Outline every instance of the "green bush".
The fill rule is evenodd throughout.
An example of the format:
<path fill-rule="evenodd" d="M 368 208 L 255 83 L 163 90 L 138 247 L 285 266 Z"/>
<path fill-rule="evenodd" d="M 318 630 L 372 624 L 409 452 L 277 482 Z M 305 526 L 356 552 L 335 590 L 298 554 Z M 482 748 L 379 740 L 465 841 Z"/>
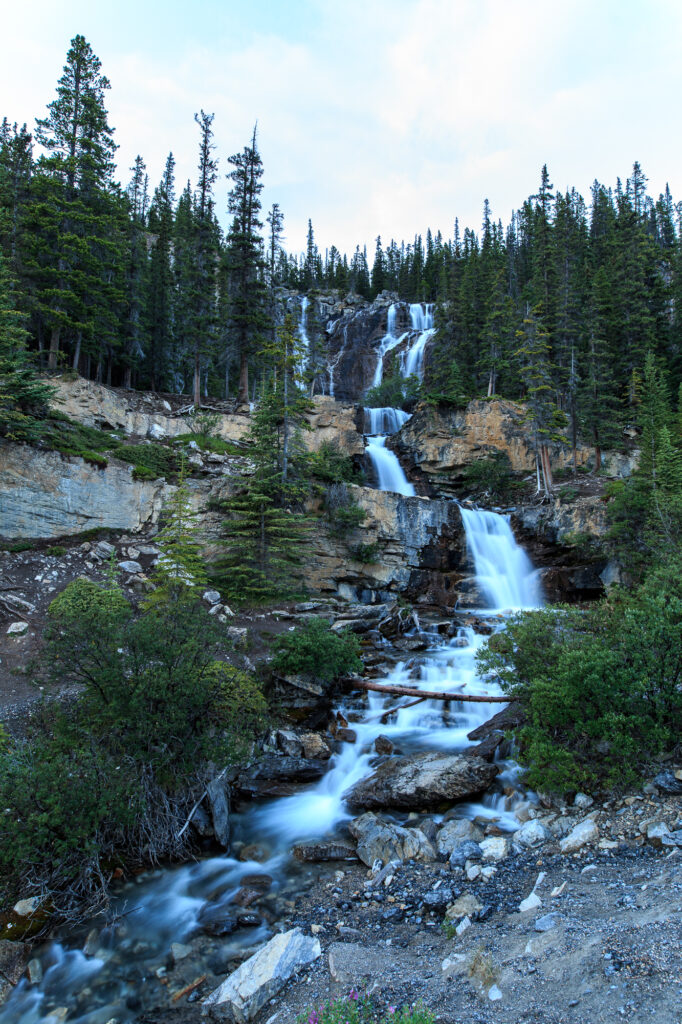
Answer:
<path fill-rule="evenodd" d="M 325 507 L 330 533 L 336 537 L 343 537 L 363 523 L 366 517 L 366 512 L 349 493 L 345 483 L 330 484 L 325 496 Z"/>
<path fill-rule="evenodd" d="M 61 557 L 66 553 L 67 549 L 60 545 L 55 545 L 47 548 L 45 554 L 51 557 Z"/>
<path fill-rule="evenodd" d="M 462 478 L 465 484 L 475 493 L 485 493 L 499 500 L 505 500 L 516 485 L 516 481 L 514 480 L 509 459 L 503 452 L 498 454 L 476 460 L 466 466 L 462 473 Z"/>
<path fill-rule="evenodd" d="M 117 444 L 111 451 L 112 456 L 134 466 L 133 476 L 137 479 L 156 479 L 164 477 L 170 479 L 176 476 L 181 469 L 180 458 L 174 450 L 160 443 L 149 443 L 137 445 Z"/>
<path fill-rule="evenodd" d="M 374 564 L 378 561 L 379 555 L 379 544 L 375 542 L 368 544 L 360 544 L 351 549 L 352 558 L 362 564 Z"/>
<path fill-rule="evenodd" d="M 558 496 L 560 503 L 571 503 L 578 497 L 579 493 L 576 488 L 569 486 L 564 486 L 559 489 Z"/>
<path fill-rule="evenodd" d="M 529 719 L 520 733 L 520 761 L 526 766 L 528 782 L 534 787 L 561 792 L 619 787 L 637 783 L 650 760 L 675 751 L 682 733 L 682 631 L 682 566 L 679 561 L 652 574 L 648 581 L 633 594 L 619 593 L 585 611 L 569 608 L 521 613 L 512 619 L 503 633 L 479 655 L 482 669 L 498 676 L 506 693 L 523 704 Z"/>
<path fill-rule="evenodd" d="M 351 457 L 342 453 L 336 441 L 324 441 L 319 449 L 310 456 L 310 470 L 313 476 L 320 480 L 332 483 L 355 482 L 358 475 L 355 471 Z"/>
<path fill-rule="evenodd" d="M 420 1002 L 412 1007 L 404 1006 L 400 1008 L 393 1006 L 381 1007 L 369 996 L 362 996 L 353 988 L 347 997 L 329 1001 L 317 1008 L 310 1008 L 297 1018 L 298 1024 L 435 1024 L 435 1015 Z"/>
<path fill-rule="evenodd" d="M 281 675 L 300 675 L 319 682 L 330 683 L 344 675 L 362 671 L 363 664 L 360 658 L 360 642 L 355 635 L 347 631 L 339 633 L 333 631 L 328 621 L 320 617 L 310 619 L 306 624 L 275 638 L 272 647 L 275 654 L 270 665 L 275 673 Z"/>

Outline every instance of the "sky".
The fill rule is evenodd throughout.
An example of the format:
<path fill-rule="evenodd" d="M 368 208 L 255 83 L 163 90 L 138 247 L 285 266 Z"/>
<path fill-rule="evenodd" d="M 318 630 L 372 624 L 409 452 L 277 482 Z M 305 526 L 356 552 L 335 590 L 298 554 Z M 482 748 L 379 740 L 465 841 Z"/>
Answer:
<path fill-rule="evenodd" d="M 78 33 L 86 36 L 112 85 L 106 101 L 116 134 L 120 180 L 126 184 L 135 154 L 144 156 L 152 188 L 160 178 L 168 151 L 174 152 L 179 187 L 196 178 L 198 131 L 192 116 L 201 109 L 213 114 L 221 177 L 217 193 L 217 211 L 226 226 L 227 158 L 248 143 L 256 120 L 264 170 L 263 208 L 277 201 L 285 214 L 285 246 L 291 253 L 303 250 L 309 217 L 321 250 L 333 244 L 349 253 L 366 243 L 371 261 L 376 237 L 408 241 L 429 227 L 451 238 L 455 218 L 478 231 L 485 197 L 503 224 L 537 186 L 544 162 L 556 189 L 575 186 L 587 199 L 594 178 L 609 185 L 628 177 L 635 159 L 641 162 L 655 197 L 669 184 L 676 200 L 682 199 L 682 140 L 678 111 L 682 88 L 682 4 L 677 0 L 498 0 L 193 0 L 117 0 L 20 0 L 3 12 L 0 70 L 0 116 L 32 126 L 54 96 L 71 38 Z"/>

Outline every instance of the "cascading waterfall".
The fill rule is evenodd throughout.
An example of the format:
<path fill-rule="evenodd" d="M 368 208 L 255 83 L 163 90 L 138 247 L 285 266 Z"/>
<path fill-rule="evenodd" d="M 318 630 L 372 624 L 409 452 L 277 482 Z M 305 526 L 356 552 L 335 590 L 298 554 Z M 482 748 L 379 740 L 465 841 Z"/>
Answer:
<path fill-rule="evenodd" d="M 365 417 L 370 423 L 365 451 L 371 461 L 377 480 L 379 489 L 411 497 L 415 495 L 414 485 L 410 484 L 395 453 L 386 447 L 387 435 L 397 432 L 410 417 L 408 413 L 391 407 L 381 407 L 377 408 L 364 408 Z"/>
<path fill-rule="evenodd" d="M 377 354 L 377 363 L 372 384 L 373 387 L 377 387 L 382 383 L 383 377 L 383 361 L 386 354 L 390 351 L 398 346 L 407 336 L 407 332 L 399 337 L 395 335 L 395 327 L 397 312 L 397 305 L 394 303 L 389 306 L 387 313 L 387 332 L 380 342 Z"/>
<path fill-rule="evenodd" d="M 412 303 L 410 309 L 411 329 L 419 334 L 408 349 L 402 353 L 401 362 L 401 373 L 404 378 L 415 375 L 422 379 L 424 367 L 424 354 L 427 343 L 435 332 L 433 312 L 433 304 Z"/>
<path fill-rule="evenodd" d="M 309 303 L 308 297 L 304 295 L 301 299 L 301 309 L 298 330 L 298 334 L 304 351 L 301 356 L 300 362 L 297 368 L 300 375 L 304 372 L 308 364 L 309 358 L 310 341 L 307 332 L 307 311 Z"/>
<path fill-rule="evenodd" d="M 500 705 L 428 701 L 396 710 L 385 722 L 386 697 L 369 692 L 364 720 L 353 723 L 357 742 L 343 744 L 322 781 L 295 795 L 254 806 L 244 816 L 233 816 L 235 829 L 247 841 L 269 846 L 271 856 L 264 864 L 220 856 L 171 870 L 159 870 L 127 884 L 115 893 L 113 911 L 120 916 L 114 925 L 103 928 L 96 943 L 88 941 L 88 953 L 81 952 L 83 938 L 70 935 L 63 945 L 54 941 L 34 953 L 43 967 L 43 981 L 31 986 L 23 979 L 0 1009 L 0 1024 L 53 1024 L 69 1010 L 69 1019 L 82 1024 L 104 1024 L 112 1018 L 130 1021 L 142 1007 L 163 1000 L 157 971 L 166 965 L 170 943 L 186 941 L 207 921 L 234 910 L 233 900 L 245 875 L 266 874 L 274 879 L 273 893 L 295 893 L 296 880 L 289 850 L 293 841 L 319 838 L 352 816 L 344 801 L 344 793 L 370 772 L 376 736 L 388 735 L 404 753 L 435 749 L 458 752 L 470 745 L 466 735 L 500 709 Z M 530 608 L 541 604 L 540 587 L 531 563 L 514 538 L 507 518 L 495 512 L 461 508 L 462 521 L 479 588 L 489 606 L 477 612 L 499 629 L 505 626 L 499 609 Z M 497 684 L 476 674 L 476 652 L 486 639 L 464 625 L 450 641 L 432 633 L 433 643 L 416 668 L 413 661 L 397 665 L 382 681 L 387 684 L 408 685 L 427 690 L 500 695 Z M 515 784 L 516 766 L 503 762 L 494 790 L 480 803 L 457 805 L 461 817 L 484 816 L 509 832 L 517 827 L 513 798 L 503 795 L 503 787 Z M 235 953 L 263 941 L 270 933 L 265 922 L 221 940 L 222 948 Z"/>

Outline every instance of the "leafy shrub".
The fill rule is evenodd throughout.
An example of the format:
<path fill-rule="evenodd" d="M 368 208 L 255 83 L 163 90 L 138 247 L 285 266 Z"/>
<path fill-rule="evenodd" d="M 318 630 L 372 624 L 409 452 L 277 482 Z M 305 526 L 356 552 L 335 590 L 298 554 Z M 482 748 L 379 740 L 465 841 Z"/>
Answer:
<path fill-rule="evenodd" d="M 352 459 L 341 451 L 337 441 L 324 441 L 318 450 L 310 455 L 310 470 L 313 476 L 320 480 L 332 483 L 354 482 L 358 476 L 353 465 Z"/>
<path fill-rule="evenodd" d="M 353 988 L 347 997 L 329 1001 L 318 1008 L 310 1008 L 298 1017 L 297 1024 L 435 1024 L 435 1015 L 420 1002 L 413 1007 L 404 1006 L 399 1009 L 395 1006 L 381 1007 L 369 996 L 362 996 Z"/>
<path fill-rule="evenodd" d="M 352 558 L 362 564 L 374 564 L 378 561 L 379 553 L 379 544 L 375 542 L 368 544 L 360 544 L 351 549 Z"/>
<path fill-rule="evenodd" d="M 355 635 L 347 631 L 339 633 L 332 630 L 328 621 L 322 618 L 316 617 L 292 631 L 275 638 L 272 646 L 275 653 L 271 666 L 274 672 L 281 675 L 301 675 L 320 682 L 330 683 L 344 675 L 361 671 L 364 666 L 360 658 L 360 642 Z"/>
<path fill-rule="evenodd" d="M 575 501 L 579 493 L 576 488 L 568 486 L 564 486 L 559 489 L 558 496 L 560 503 L 569 503 Z"/>
<path fill-rule="evenodd" d="M 649 759 L 674 751 L 682 731 L 682 693 L 679 682 L 682 672 L 682 598 L 681 565 L 678 561 L 652 574 L 648 581 L 633 594 L 619 593 L 585 611 L 568 608 L 521 613 L 512 619 L 496 644 L 485 647 L 479 656 L 483 670 L 496 673 L 505 691 L 525 706 L 529 721 L 520 734 L 520 759 L 527 769 L 527 779 L 532 786 L 561 792 L 636 784 Z"/>
<path fill-rule="evenodd" d="M 464 482 L 474 493 L 485 493 L 500 500 L 504 500 L 515 486 L 514 480 L 508 456 L 503 453 L 499 453 L 491 456 L 475 460 L 464 468 L 462 476 Z"/>

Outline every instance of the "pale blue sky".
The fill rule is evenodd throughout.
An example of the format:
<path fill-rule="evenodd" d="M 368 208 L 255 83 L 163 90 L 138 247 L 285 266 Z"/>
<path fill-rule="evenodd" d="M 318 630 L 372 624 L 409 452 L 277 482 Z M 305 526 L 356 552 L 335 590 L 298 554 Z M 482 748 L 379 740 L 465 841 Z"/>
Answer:
<path fill-rule="evenodd" d="M 284 211 L 287 246 L 295 252 L 304 246 L 307 218 L 312 217 L 318 243 L 349 249 L 365 241 L 372 253 L 375 235 L 408 239 L 428 226 L 450 236 L 454 217 L 478 230 L 483 199 L 489 197 L 494 216 L 504 219 L 534 190 L 544 161 L 556 187 L 576 186 L 587 196 L 594 177 L 610 185 L 639 159 L 657 195 L 669 180 L 675 199 L 682 199 L 682 162 L 678 110 L 682 89 L 682 4 L 669 0 L 574 0 L 569 4 L 546 0 L 231 0 L 86 2 L 82 0 L 25 0 L 4 13 L 0 58 L 0 114 L 31 124 L 53 97 L 70 38 L 80 32 L 89 40 L 113 86 L 107 100 L 117 139 L 122 181 L 136 153 L 141 153 L 155 185 L 169 149 L 176 155 L 179 186 L 195 175 L 197 131 L 192 114 L 200 108 L 216 114 L 214 125 L 222 175 L 227 169 L 227 156 L 244 145 L 257 118 L 265 170 L 264 205 L 278 200 Z M 227 186 L 223 177 L 217 197 L 223 221 Z"/>

